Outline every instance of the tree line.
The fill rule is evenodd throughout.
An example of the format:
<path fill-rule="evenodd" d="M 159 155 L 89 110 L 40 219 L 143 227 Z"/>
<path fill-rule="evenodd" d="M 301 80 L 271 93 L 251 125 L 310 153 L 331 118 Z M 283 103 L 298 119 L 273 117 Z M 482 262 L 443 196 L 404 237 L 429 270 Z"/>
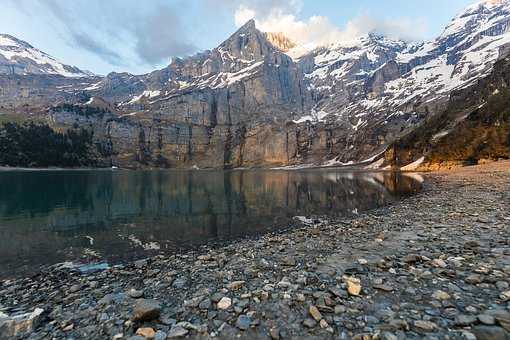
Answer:
<path fill-rule="evenodd" d="M 4 166 L 21 167 L 73 167 L 96 166 L 98 162 L 97 152 L 95 150 L 93 140 L 93 132 L 83 129 L 71 129 L 64 132 L 59 132 L 54 130 L 46 124 L 28 122 L 21 124 L 13 122 L 8 122 L 0 125 L 0 165 Z"/>

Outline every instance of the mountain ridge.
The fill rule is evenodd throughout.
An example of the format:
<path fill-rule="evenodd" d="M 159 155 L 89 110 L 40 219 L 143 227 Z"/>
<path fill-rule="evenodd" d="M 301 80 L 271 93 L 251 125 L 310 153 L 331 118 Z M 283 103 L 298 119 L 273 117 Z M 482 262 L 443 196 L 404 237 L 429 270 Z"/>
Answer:
<path fill-rule="evenodd" d="M 420 126 L 427 117 L 444 112 L 451 93 L 471 86 L 492 72 L 494 64 L 508 53 L 510 46 L 510 2 L 506 1 L 480 2 L 469 7 L 454 18 L 437 39 L 420 44 L 391 39 L 377 34 L 367 34 L 348 44 L 337 43 L 315 49 L 296 59 L 291 50 L 299 47 L 281 34 L 260 32 L 253 19 L 247 22 L 217 47 L 186 58 L 176 58 L 166 67 L 147 74 L 111 73 L 104 77 L 70 79 L 58 84 L 49 84 L 46 76 L 37 74 L 44 89 L 32 85 L 17 103 L 11 95 L 19 90 L 13 80 L 3 79 L 12 90 L 10 95 L 0 95 L 0 105 L 8 105 L 13 110 L 28 103 L 48 109 L 51 124 L 60 129 L 85 124 L 97 130 L 98 143 L 114 145 L 111 162 L 124 166 L 217 167 L 363 164 L 376 158 L 394 142 Z M 53 112 L 52 105 L 64 102 L 79 105 L 98 102 L 90 98 L 105 100 L 113 108 L 109 118 L 78 117 L 74 112 Z"/>
<path fill-rule="evenodd" d="M 88 77 L 95 75 L 88 71 L 82 71 L 76 67 L 63 64 L 51 56 L 37 49 L 27 42 L 8 34 L 0 34 L 0 74 L 12 75 L 15 74 L 25 75 L 34 74 L 47 74 L 60 75 L 66 77 Z"/>

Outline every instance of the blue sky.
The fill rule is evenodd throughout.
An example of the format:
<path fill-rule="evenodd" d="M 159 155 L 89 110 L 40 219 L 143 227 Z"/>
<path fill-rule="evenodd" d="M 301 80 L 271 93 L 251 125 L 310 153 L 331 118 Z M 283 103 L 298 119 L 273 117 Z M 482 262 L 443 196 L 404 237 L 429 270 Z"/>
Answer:
<path fill-rule="evenodd" d="M 410 40 L 429 40 L 441 33 L 443 27 L 464 8 L 477 1 L 472 0 L 303 0 L 73 0 L 4 0 L 0 14 L 0 33 L 8 33 L 26 41 L 66 63 L 101 74 L 106 74 L 112 71 L 138 73 L 145 73 L 167 65 L 173 56 L 183 56 L 214 47 L 229 36 L 246 18 L 255 17 L 258 26 L 265 30 L 280 30 L 301 44 L 312 45 L 344 40 L 367 31 L 378 31 L 392 37 Z"/>

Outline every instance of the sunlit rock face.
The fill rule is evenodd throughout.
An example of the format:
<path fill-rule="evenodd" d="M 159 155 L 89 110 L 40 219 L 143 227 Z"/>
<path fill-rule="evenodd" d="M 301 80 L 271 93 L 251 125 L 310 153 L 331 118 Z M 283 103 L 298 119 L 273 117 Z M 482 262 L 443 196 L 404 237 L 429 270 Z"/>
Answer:
<path fill-rule="evenodd" d="M 94 129 L 97 144 L 108 151 L 104 164 L 133 167 L 251 167 L 262 166 L 367 164 L 379 158 L 392 144 L 419 128 L 423 121 L 447 109 L 453 93 L 475 89 L 478 81 L 487 77 L 493 72 L 494 64 L 508 54 L 510 13 L 509 1 L 482 1 L 467 8 L 450 22 L 439 37 L 429 42 L 418 44 L 395 40 L 374 34 L 363 36 L 348 44 L 339 42 L 307 52 L 280 33 L 263 33 L 251 20 L 215 49 L 182 59 L 177 58 L 166 68 L 143 75 L 112 73 L 104 77 L 70 77 L 62 75 L 14 74 L 0 76 L 0 108 L 18 112 L 39 112 L 55 128 L 85 127 Z M 71 109 L 67 112 L 55 111 L 52 107 L 61 103 L 96 106 L 96 98 L 109 103 L 112 113 L 101 117 L 80 117 Z"/>

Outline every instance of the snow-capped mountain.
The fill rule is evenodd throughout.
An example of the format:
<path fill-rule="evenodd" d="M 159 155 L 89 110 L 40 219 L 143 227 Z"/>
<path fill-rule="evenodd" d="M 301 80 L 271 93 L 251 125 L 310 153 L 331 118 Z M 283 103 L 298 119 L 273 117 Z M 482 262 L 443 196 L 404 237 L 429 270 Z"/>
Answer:
<path fill-rule="evenodd" d="M 7 68 L 9 74 L 15 74 L 18 78 L 0 76 L 0 104 L 15 109 L 27 103 L 48 107 L 60 102 L 93 106 L 102 99 L 114 107 L 111 116 L 91 117 L 49 108 L 52 124 L 62 128 L 85 124 L 95 127 L 99 144 L 105 144 L 119 157 L 114 163 L 178 166 L 185 167 L 221 167 L 311 164 L 320 165 L 365 164 L 377 159 L 396 141 L 417 128 L 428 118 L 444 111 L 453 94 L 473 88 L 476 83 L 492 74 L 495 63 L 510 53 L 510 0 L 479 1 L 467 8 L 450 22 L 440 36 L 430 42 L 414 43 L 391 39 L 377 34 L 367 34 L 348 44 L 340 42 L 309 51 L 276 32 L 260 32 L 252 19 L 216 48 L 185 58 L 176 58 L 165 68 L 143 75 L 112 73 L 105 77 L 86 77 L 84 72 L 59 64 L 53 68 L 30 72 L 32 67 L 43 65 L 50 67 L 52 63 L 27 63 L 17 72 Z M 32 46 L 3 35 L 0 46 L 0 71 L 6 60 L 19 62 Z M 24 80 L 24 74 L 63 74 L 58 70 L 76 74 L 83 74 L 82 78 L 63 78 L 56 82 L 41 81 L 36 83 Z M 1 54 L 17 49 L 19 57 L 7 58 Z"/>
<path fill-rule="evenodd" d="M 428 115 L 439 112 L 444 108 L 452 92 L 471 86 L 480 79 L 490 74 L 496 61 L 508 54 L 510 45 L 510 1 L 506 0 L 478 1 L 470 6 L 452 20 L 438 38 L 429 42 L 418 44 L 406 43 L 372 35 L 360 38 L 358 42 L 350 46 L 334 45 L 318 49 L 302 57 L 299 62 L 310 84 L 310 88 L 316 101 L 312 112 L 294 121 L 298 123 L 308 122 L 315 123 L 323 122 L 344 131 L 337 136 L 338 143 L 343 149 L 335 159 L 338 163 L 356 162 L 381 152 L 389 142 L 413 129 Z"/>
<path fill-rule="evenodd" d="M 359 38 L 355 41 L 348 44 L 339 43 L 317 49 L 300 57 L 298 62 L 310 84 L 309 88 L 316 99 L 316 105 L 311 114 L 300 118 L 295 122 L 312 121 L 319 121 L 325 118 L 331 112 L 337 112 L 337 108 L 342 108 L 353 102 L 359 101 L 366 97 L 365 88 L 368 81 L 374 72 L 390 61 L 395 59 L 400 53 L 410 50 L 413 46 L 403 41 L 392 40 L 376 34 L 369 34 Z M 332 105 L 336 107 L 332 109 L 328 107 Z M 334 101 L 329 103 L 333 97 Z"/>
<path fill-rule="evenodd" d="M 489 74 L 494 64 L 502 55 L 506 55 L 510 42 L 510 3 L 505 0 L 481 1 L 469 7 L 453 19 L 440 36 L 435 40 L 425 44 L 413 53 L 401 53 L 395 61 L 400 65 L 407 66 L 411 71 L 406 76 L 386 84 L 385 92 L 395 99 L 395 105 L 403 104 L 418 97 L 421 101 L 429 101 L 439 96 L 448 95 L 451 91 L 460 89 L 468 86 L 478 79 Z"/>
<path fill-rule="evenodd" d="M 248 116 L 255 106 L 259 106 L 257 114 L 270 113 L 277 117 L 280 110 L 273 110 L 277 106 L 292 106 L 285 114 L 291 111 L 304 113 L 302 99 L 308 96 L 300 90 L 306 81 L 297 64 L 280 49 L 291 48 L 292 43 L 280 35 L 265 34 L 257 29 L 252 19 L 216 48 L 184 59 L 177 58 L 166 68 L 144 75 L 138 76 L 126 74 L 111 74 L 88 89 L 92 95 L 103 97 L 119 104 L 120 108 L 127 111 L 148 110 L 158 110 L 162 107 L 169 107 L 173 101 L 182 102 L 184 97 L 188 97 L 187 101 L 197 100 L 200 96 L 202 101 L 208 101 L 208 116 L 217 114 L 212 112 L 218 109 L 223 116 L 228 116 L 227 112 L 238 112 L 242 116 Z M 191 116 L 201 117 L 205 114 L 201 108 L 198 112 L 190 112 Z M 239 115 L 230 114 L 230 121 L 239 121 Z M 234 107 L 227 108 L 227 97 L 231 99 L 231 104 L 238 102 Z M 168 109 L 174 111 L 173 107 Z"/>
<path fill-rule="evenodd" d="M 510 3 L 506 0 L 480 1 L 469 7 L 451 21 L 441 35 L 433 41 L 418 45 L 410 45 L 385 39 L 375 42 L 371 39 L 361 39 L 359 44 L 350 49 L 331 47 L 314 52 L 315 61 L 312 73 L 308 74 L 314 86 L 330 97 L 330 101 L 322 104 L 327 112 L 337 116 L 345 114 L 379 114 L 390 110 L 394 112 L 410 112 L 415 106 L 447 98 L 451 91 L 469 86 L 478 79 L 489 74 L 494 64 L 502 55 L 506 55 L 510 42 Z M 351 90 L 346 97 L 345 92 L 350 84 Z M 340 88 L 334 89 L 337 83 L 341 84 Z"/>
<path fill-rule="evenodd" d="M 94 75 L 89 72 L 83 71 L 75 67 L 63 64 L 47 54 L 35 48 L 26 42 L 18 39 L 10 35 L 4 34 L 0 34 L 0 74 L 14 75 L 18 75 L 41 74 L 39 75 L 49 74 L 60 75 L 66 77 L 86 77 Z"/>

